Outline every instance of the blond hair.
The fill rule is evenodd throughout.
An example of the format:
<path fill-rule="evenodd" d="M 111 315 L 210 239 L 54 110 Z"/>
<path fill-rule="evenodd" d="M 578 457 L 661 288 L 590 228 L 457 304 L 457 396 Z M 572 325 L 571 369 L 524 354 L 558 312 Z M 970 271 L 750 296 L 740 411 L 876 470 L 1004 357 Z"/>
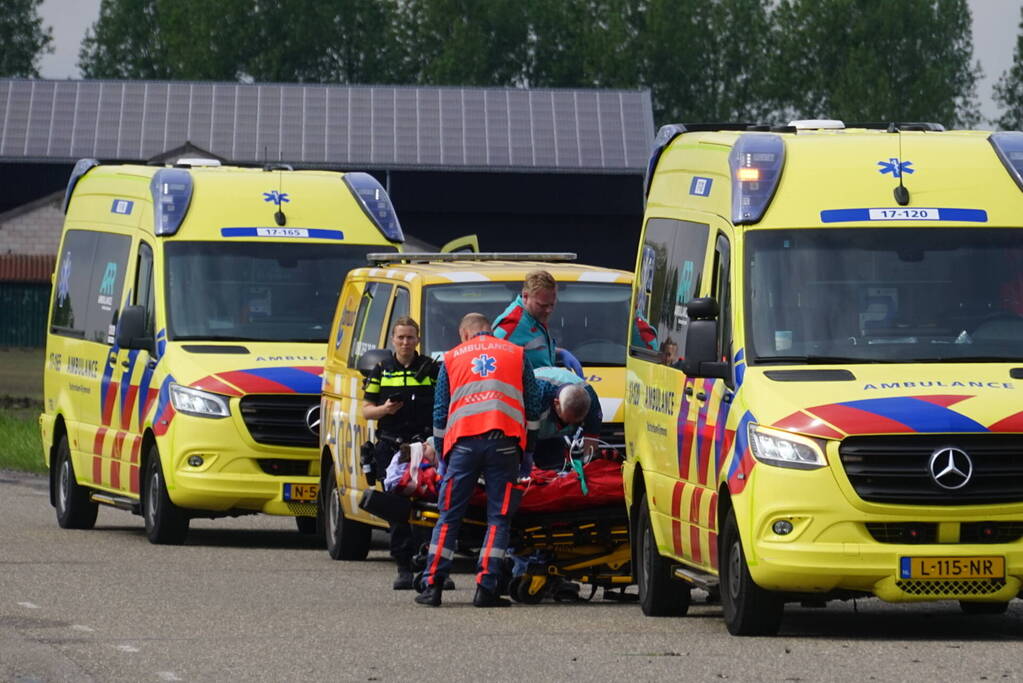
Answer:
<path fill-rule="evenodd" d="M 526 274 L 523 285 L 523 293 L 533 294 L 541 290 L 556 290 L 557 284 L 553 276 L 548 272 L 544 270 L 533 270 Z"/>

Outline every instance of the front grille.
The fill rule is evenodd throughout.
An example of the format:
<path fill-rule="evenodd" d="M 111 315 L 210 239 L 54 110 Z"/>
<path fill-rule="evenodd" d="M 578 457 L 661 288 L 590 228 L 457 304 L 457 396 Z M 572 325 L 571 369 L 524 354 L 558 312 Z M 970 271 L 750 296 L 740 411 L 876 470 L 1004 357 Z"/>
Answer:
<path fill-rule="evenodd" d="M 1005 584 L 1004 580 L 998 579 L 984 579 L 980 580 L 940 580 L 936 581 L 902 580 L 896 581 L 896 586 L 908 595 L 942 598 L 951 598 L 967 596 L 988 595 L 996 593 L 1004 588 Z"/>
<path fill-rule="evenodd" d="M 871 522 L 864 525 L 875 541 L 882 543 L 907 544 L 929 544 L 938 543 L 938 524 L 931 522 Z M 1014 542 L 1023 537 L 1023 522 L 964 522 L 959 525 L 959 538 L 951 543 L 974 544 L 993 544 Z"/>
<path fill-rule="evenodd" d="M 277 458 L 261 458 L 257 460 L 260 467 L 264 473 L 275 476 L 309 476 L 310 461 L 306 460 L 292 460 Z"/>
<path fill-rule="evenodd" d="M 847 477 L 861 499 L 871 502 L 916 505 L 962 505 L 1023 502 L 1023 436 L 1008 434 L 953 434 L 949 435 L 861 436 L 845 438 L 839 446 L 839 455 Z M 936 450 L 947 447 L 957 448 L 969 455 L 974 469 L 970 480 L 959 489 L 951 490 L 940 487 L 931 476 L 929 466 L 931 456 Z"/>
<path fill-rule="evenodd" d="M 1023 522 L 973 522 L 960 524 L 960 543 L 1008 543 L 1016 541 L 1023 537 Z"/>
<path fill-rule="evenodd" d="M 312 433 L 307 426 L 306 415 L 310 408 L 320 405 L 319 395 L 250 395 L 242 398 L 240 402 L 242 416 L 252 438 L 256 442 L 268 445 L 317 448 L 319 444 L 318 434 Z"/>
<path fill-rule="evenodd" d="M 937 542 L 938 534 L 938 525 L 934 523 L 920 523 L 911 522 L 907 523 L 866 523 L 867 530 L 876 541 L 883 543 L 914 544 L 928 544 Z"/>
<path fill-rule="evenodd" d="M 614 447 L 624 448 L 625 440 L 625 435 L 624 424 L 620 422 L 603 422 L 600 428 L 599 439 Z"/>

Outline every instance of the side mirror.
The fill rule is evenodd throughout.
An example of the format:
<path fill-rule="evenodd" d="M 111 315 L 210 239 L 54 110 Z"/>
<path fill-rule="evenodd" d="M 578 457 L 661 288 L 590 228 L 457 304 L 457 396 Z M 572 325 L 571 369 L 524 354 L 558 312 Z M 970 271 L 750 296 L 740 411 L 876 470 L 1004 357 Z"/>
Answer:
<path fill-rule="evenodd" d="M 371 372 L 378 364 L 387 360 L 390 356 L 391 352 L 385 349 L 371 349 L 361 355 L 356 364 L 356 368 L 364 377 L 368 377 Z"/>
<path fill-rule="evenodd" d="M 146 309 L 141 306 L 126 306 L 121 312 L 117 326 L 116 341 L 119 347 L 127 349 L 138 349 L 147 351 L 152 355 L 156 352 L 153 337 L 146 336 Z"/>
<path fill-rule="evenodd" d="M 683 371 L 689 377 L 697 377 L 730 379 L 729 363 L 719 360 L 717 348 L 718 330 L 718 303 L 712 298 L 696 298 L 687 303 L 687 313 L 690 319 L 687 327 Z"/>

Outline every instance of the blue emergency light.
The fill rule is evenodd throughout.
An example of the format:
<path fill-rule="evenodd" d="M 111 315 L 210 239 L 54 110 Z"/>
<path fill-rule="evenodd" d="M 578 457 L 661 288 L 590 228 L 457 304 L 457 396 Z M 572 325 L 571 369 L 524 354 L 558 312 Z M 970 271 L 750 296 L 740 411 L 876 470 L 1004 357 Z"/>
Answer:
<path fill-rule="evenodd" d="M 669 124 L 661 127 L 655 137 L 653 147 L 644 179 L 644 196 L 649 196 L 650 184 L 655 170 L 661 156 L 666 147 L 679 135 L 687 131 L 687 127 L 683 124 Z"/>
<path fill-rule="evenodd" d="M 78 161 L 73 168 L 69 178 L 62 209 L 66 215 L 69 204 L 75 187 L 80 179 L 92 168 L 101 164 L 98 160 L 91 158 L 83 158 Z"/>
<path fill-rule="evenodd" d="M 384 187 L 370 174 L 363 172 L 347 172 L 341 178 L 353 195 L 358 201 L 365 214 L 378 228 L 385 237 L 392 242 L 401 243 L 405 241 L 404 235 L 394 208 Z"/>
<path fill-rule="evenodd" d="M 732 222 L 736 225 L 744 224 L 749 225 L 759 222 L 762 218 L 773 197 L 779 183 L 785 159 L 785 146 L 781 136 L 764 133 L 746 133 L 739 137 L 729 157 L 729 162 L 732 175 Z"/>
<path fill-rule="evenodd" d="M 150 183 L 150 188 L 153 200 L 154 232 L 157 235 L 167 236 L 176 234 L 184 218 L 189 206 L 193 189 L 193 183 L 191 175 L 187 169 L 171 168 L 157 170 Z"/>
<path fill-rule="evenodd" d="M 997 155 L 1019 188 L 1023 191 L 1023 132 L 1015 131 L 994 132 L 987 138 Z"/>

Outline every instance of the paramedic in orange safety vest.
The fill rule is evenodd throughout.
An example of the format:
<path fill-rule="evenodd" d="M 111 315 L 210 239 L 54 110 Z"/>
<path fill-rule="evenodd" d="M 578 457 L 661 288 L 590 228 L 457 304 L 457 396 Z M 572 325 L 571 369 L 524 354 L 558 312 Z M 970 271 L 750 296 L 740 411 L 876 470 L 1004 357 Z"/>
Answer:
<path fill-rule="evenodd" d="M 476 592 L 472 603 L 478 607 L 506 607 L 511 602 L 499 596 L 497 586 L 509 539 L 509 520 L 516 510 L 521 493 L 517 478 L 523 452 L 531 453 L 540 414 L 540 397 L 533 370 L 521 347 L 493 336 L 489 322 L 482 314 L 470 313 L 463 318 L 459 327 L 460 345 L 447 352 L 435 387 L 434 434 L 437 450 L 447 462 L 438 498 L 439 520 L 434 528 L 423 578 L 424 591 L 414 600 L 423 605 L 440 606 L 443 584 L 450 570 L 462 520 L 479 477 L 483 473 L 487 500 L 487 530 L 479 556 Z"/>

